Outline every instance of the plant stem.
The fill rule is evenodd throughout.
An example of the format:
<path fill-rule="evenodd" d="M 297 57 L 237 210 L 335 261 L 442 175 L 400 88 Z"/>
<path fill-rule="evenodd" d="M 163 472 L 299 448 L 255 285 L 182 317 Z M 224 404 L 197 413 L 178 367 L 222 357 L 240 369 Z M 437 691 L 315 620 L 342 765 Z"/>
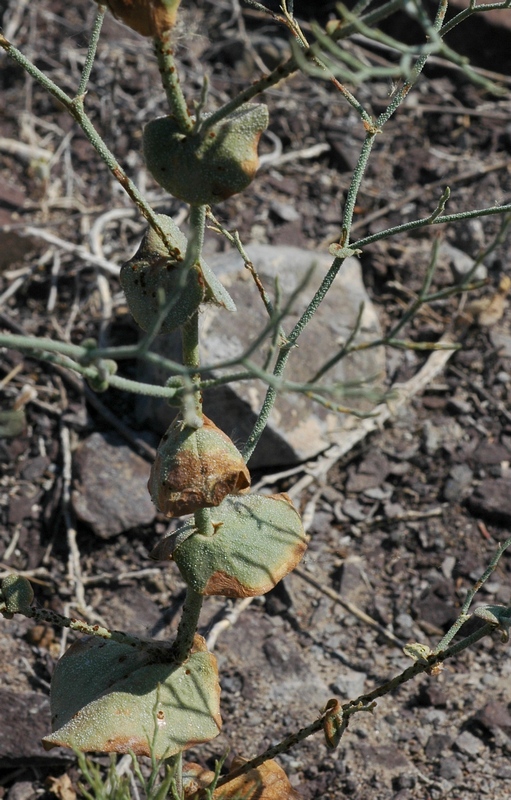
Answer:
<path fill-rule="evenodd" d="M 198 428 L 202 426 L 202 397 L 200 381 L 199 314 L 197 310 L 182 327 L 182 341 L 183 363 L 186 367 L 196 368 L 197 372 L 193 373 L 189 382 L 189 392 L 185 391 L 183 395 L 182 410 L 184 421 L 191 427 Z M 183 264 L 181 268 L 187 270 L 200 260 L 203 244 L 206 213 L 206 206 L 192 206 L 190 213 L 190 234 Z"/>
<path fill-rule="evenodd" d="M 200 130 L 205 131 L 238 109 L 242 105 L 283 80 L 289 77 L 300 68 L 296 60 L 294 55 L 273 70 L 270 74 L 253 83 L 203 121 Z M 404 0 L 391 0 L 366 15 L 362 20 L 368 25 L 373 25 L 386 18 L 399 9 L 404 5 Z M 356 32 L 356 26 L 352 24 L 347 24 L 332 34 L 334 41 L 346 38 Z M 321 56 L 321 48 L 319 44 L 314 43 L 304 52 L 305 58 L 313 60 Z"/>
<path fill-rule="evenodd" d="M 145 640 L 121 631 L 111 630 L 97 624 L 91 625 L 84 621 L 64 616 L 48 609 L 36 608 L 30 608 L 16 612 L 35 621 L 70 629 L 86 635 L 94 636 L 106 640 L 110 640 L 131 647 L 135 650 L 147 652 L 158 661 L 169 662 L 173 661 L 173 652 L 167 643 L 153 640 Z"/>
<path fill-rule="evenodd" d="M 183 663 L 188 657 L 192 647 L 204 598 L 188 585 L 176 638 L 172 646 L 173 654 L 178 663 Z M 183 383 L 185 389 L 181 406 L 184 423 L 196 429 L 203 425 L 202 396 L 200 382 L 200 371 L 191 374 L 190 387 L 191 391 L 186 391 L 187 387 L 184 378 Z M 192 207 L 190 214 L 190 235 L 182 269 L 190 268 L 200 260 L 204 235 L 206 206 Z M 200 369 L 199 332 L 199 314 L 197 310 L 182 328 L 182 342 L 183 364 L 187 367 Z M 199 509 L 195 514 L 195 522 L 198 534 L 211 535 L 213 530 L 208 509 Z"/>
<path fill-rule="evenodd" d="M 186 591 L 186 596 L 181 615 L 175 640 L 171 648 L 173 658 L 178 664 L 182 664 L 188 657 L 190 653 L 197 628 L 203 601 L 203 596 L 194 591 L 189 585 Z"/>
<path fill-rule="evenodd" d="M 106 5 L 99 5 L 95 19 L 87 54 L 79 85 L 77 93 L 78 96 L 84 96 L 86 92 L 88 83 L 93 66 L 100 34 L 106 10 Z"/>
<path fill-rule="evenodd" d="M 477 209 L 472 211 L 460 212 L 454 214 L 438 216 L 433 219 L 429 215 L 428 217 L 401 224 L 363 238 L 352 243 L 353 248 L 360 249 L 370 244 L 396 235 L 405 232 L 432 225 L 446 224 L 462 220 L 502 214 L 511 212 L 511 203 L 499 206 L 482 209 Z"/>
<path fill-rule="evenodd" d="M 172 778 L 175 783 L 175 792 L 180 799 L 183 795 L 183 784 L 182 773 L 183 761 L 182 750 L 175 755 L 165 759 L 166 764 L 172 769 Z"/>
<path fill-rule="evenodd" d="M 185 134 L 189 132 L 193 129 L 193 123 L 190 117 L 183 92 L 180 84 L 178 71 L 174 56 L 171 30 L 166 30 L 159 37 L 155 37 L 154 42 L 154 46 L 162 82 L 172 115 L 178 123 L 181 130 Z"/>

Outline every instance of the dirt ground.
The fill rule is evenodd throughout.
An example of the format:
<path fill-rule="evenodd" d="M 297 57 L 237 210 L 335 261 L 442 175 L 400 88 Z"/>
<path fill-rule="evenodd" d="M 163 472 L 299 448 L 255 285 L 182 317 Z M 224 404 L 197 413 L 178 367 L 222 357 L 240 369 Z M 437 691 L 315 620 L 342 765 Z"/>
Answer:
<path fill-rule="evenodd" d="M 511 318 L 502 281 L 509 269 L 510 240 L 504 237 L 485 258 L 486 284 L 470 299 L 442 299 L 421 310 L 404 333 L 414 341 L 435 341 L 452 325 L 463 345 L 443 371 L 384 428 L 366 438 L 331 468 L 324 480 L 294 494 L 295 502 L 309 515 L 311 540 L 301 570 L 363 610 L 400 641 L 394 644 L 295 573 L 269 594 L 253 602 L 215 644 L 221 678 L 224 727 L 220 736 L 190 756 L 211 766 L 226 750 L 249 758 L 314 719 L 329 698 L 350 699 L 388 680 L 411 663 L 398 643 L 417 641 L 433 646 L 455 619 L 465 595 L 508 534 L 511 520 Z M 18 570 L 32 575 L 38 604 L 66 614 L 77 607 L 76 587 L 69 575 L 69 530 L 75 525 L 88 618 L 142 634 L 167 638 L 175 629 L 185 586 L 174 565 L 152 563 L 147 556 L 169 525 L 145 506 L 134 488 L 144 484 L 157 434 L 138 423 L 133 396 L 112 389 L 96 397 L 81 380 L 6 348 L 0 353 L 1 409 L 22 408 L 0 441 L 0 571 Z M 108 275 L 109 292 L 93 267 L 57 243 L 19 234 L 30 225 L 79 246 L 94 240 L 94 222 L 103 220 L 101 255 L 118 265 L 131 256 L 143 227 L 123 193 L 61 106 L 3 55 L 1 136 L 27 145 L 15 152 L 0 142 L 0 324 L 3 331 L 61 338 L 78 344 L 91 336 L 115 344 L 135 342 L 137 335 L 115 276 Z M 511 775 L 511 666 L 508 647 L 495 635 L 448 663 L 439 676 L 423 676 L 379 701 L 372 714 L 356 714 L 337 751 L 328 752 L 320 735 L 311 738 L 279 759 L 303 799 L 422 800 L 509 799 Z M 495 98 L 437 58 L 377 141 L 357 202 L 354 230 L 358 237 L 432 213 L 446 183 L 452 187 L 448 213 L 510 202 L 510 95 Z M 324 144 L 322 152 L 265 166 L 251 188 L 214 209 L 221 221 L 244 240 L 325 249 L 340 233 L 340 208 L 365 133 L 359 119 L 329 83 L 298 76 L 264 95 L 270 111 L 272 137 L 262 137 L 262 151 L 288 153 Z M 61 645 L 60 632 L 16 619 L 0 624 L 0 796 L 13 800 L 49 799 L 48 776 L 78 775 L 73 760 L 63 751 L 44 752 L 38 740 L 49 730 L 48 685 Z M 145 173 L 140 144 L 142 123 L 166 110 L 150 45 L 108 17 L 86 105 L 107 142 L 159 211 L 179 216 L 183 205 L 165 195 Z M 178 52 L 187 91 L 197 95 L 204 72 L 210 75 L 212 103 L 221 103 L 257 74 L 261 62 L 272 67 L 288 52 L 285 32 L 251 8 L 236 14 L 237 3 L 203 1 L 184 5 L 185 27 Z M 385 240 L 365 248 L 361 258 L 364 280 L 386 329 L 420 290 L 435 235 L 453 248 L 440 260 L 433 286 L 442 288 L 498 234 L 498 218 L 490 217 Z M 92 2 L 45 0 L 37 4 L 10 2 L 3 23 L 12 40 L 66 91 L 75 90 L 94 13 Z M 110 470 L 118 478 L 120 511 L 102 532 L 76 517 L 67 490 L 81 491 L 89 507 L 104 487 L 81 484 L 79 444 L 88 441 L 102 464 L 107 444 L 114 453 Z M 511 87 L 511 32 L 477 18 L 455 42 L 479 69 L 493 72 L 504 89 Z M 480 602 L 511 604 L 511 554 L 506 554 L 480 594 Z M 387 382 L 408 380 L 426 361 L 428 353 L 388 351 Z M 359 98 L 377 115 L 388 101 L 393 86 L 385 79 L 358 89 Z M 276 491 L 291 491 L 308 468 L 283 477 L 255 475 Z M 207 633 L 225 606 L 219 599 L 209 599 L 203 608 L 202 631 Z M 110 440 L 110 411 L 125 425 L 124 435 Z M 493 314 L 484 314 L 472 299 L 493 299 Z M 138 365 L 123 361 L 122 374 L 135 378 Z M 388 29 L 408 35 L 409 27 L 399 18 Z M 72 487 L 66 458 L 72 452 L 75 469 Z M 213 238 L 207 246 L 220 251 L 225 243 Z M 304 3 L 297 11 L 308 19 L 311 6 Z M 326 18 L 333 3 L 316 7 Z"/>

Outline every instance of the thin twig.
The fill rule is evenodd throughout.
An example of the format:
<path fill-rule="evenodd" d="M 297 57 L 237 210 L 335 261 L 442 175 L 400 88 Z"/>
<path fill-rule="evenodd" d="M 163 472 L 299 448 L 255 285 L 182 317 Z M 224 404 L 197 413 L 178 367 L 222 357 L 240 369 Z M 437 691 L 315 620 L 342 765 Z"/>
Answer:
<path fill-rule="evenodd" d="M 353 603 L 343 598 L 339 594 L 329 587 L 323 585 L 304 570 L 298 567 L 292 572 L 343 607 L 347 611 L 368 626 L 383 636 L 388 642 L 402 650 L 405 643 L 402 641 L 390 631 L 380 624 L 369 615 Z"/>
<path fill-rule="evenodd" d="M 233 607 L 229 604 L 224 609 L 224 616 L 213 625 L 206 639 L 206 643 L 209 651 L 213 651 L 219 636 L 222 632 L 235 625 L 240 616 L 253 601 L 255 597 L 246 597 L 236 602 Z"/>
<path fill-rule="evenodd" d="M 80 554 L 77 543 L 77 533 L 74 522 L 71 505 L 72 462 L 69 431 L 68 427 L 62 424 L 60 433 L 62 453 L 62 495 L 61 499 L 63 516 L 66 529 L 67 542 L 69 551 L 67 578 L 73 588 L 77 607 L 82 613 L 86 613 L 87 606 L 85 597 L 80 560 Z"/>

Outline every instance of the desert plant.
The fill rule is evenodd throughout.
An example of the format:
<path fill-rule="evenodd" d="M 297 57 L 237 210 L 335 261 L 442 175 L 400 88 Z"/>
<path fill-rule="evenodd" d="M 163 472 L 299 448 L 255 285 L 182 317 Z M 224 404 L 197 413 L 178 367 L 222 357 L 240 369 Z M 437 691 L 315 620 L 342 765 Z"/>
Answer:
<path fill-rule="evenodd" d="M 510 219 L 511 205 L 445 214 L 450 191 L 446 187 L 430 215 L 353 241 L 351 233 L 355 204 L 374 141 L 416 83 L 430 55 L 439 54 L 462 66 L 467 76 L 495 90 L 446 45 L 445 36 L 455 24 L 480 9 L 473 5 L 446 24 L 446 3 L 440 3 L 432 21 L 421 4 L 389 0 L 372 11 L 361 1 L 351 12 L 339 5 L 339 17 L 324 28 L 312 26 L 314 40 L 310 43 L 285 0 L 272 18 L 289 28 L 294 46 L 291 57 L 217 109 L 209 110 L 207 80 L 191 110 L 180 85 L 173 38 L 180 9 L 177 0 L 111 0 L 110 10 L 138 33 L 153 39 L 170 114 L 147 122 L 142 136 L 146 167 L 161 187 L 190 206 L 188 239 L 169 216 L 154 211 L 108 149 L 85 110 L 87 89 L 106 8 L 100 4 L 79 85 L 72 96 L 56 85 L 2 34 L 0 44 L 7 54 L 53 95 L 69 112 L 149 224 L 137 253 L 122 266 L 120 278 L 131 313 L 145 334 L 134 347 L 105 347 L 89 340 L 76 344 L 11 334 L 0 334 L 0 345 L 18 349 L 83 375 L 97 392 L 112 387 L 166 399 L 178 408 L 176 419 L 162 439 L 149 480 L 149 492 L 158 509 L 167 517 L 194 516 L 156 546 L 154 557 L 174 560 L 188 587 L 176 638 L 170 643 L 142 639 L 33 607 L 33 593 L 26 579 L 12 574 L 1 583 L 0 610 L 7 618 L 17 613 L 91 635 L 74 643 L 58 663 L 51 685 L 52 730 L 43 741 L 45 747 L 65 746 L 82 751 L 128 753 L 166 761 L 170 768 L 157 796 L 172 792 L 173 796 L 252 797 L 255 784 L 260 799 L 295 797 L 294 791 L 273 758 L 314 733 L 323 730 L 327 748 L 336 748 L 353 714 L 373 709 L 375 700 L 421 672 L 433 673 L 446 660 L 497 629 L 507 641 L 511 609 L 492 605 L 475 611 L 485 624 L 455 644 L 451 640 L 469 616 L 470 594 L 458 620 L 433 652 L 418 643 L 407 647 L 415 664 L 388 683 L 345 704 L 329 699 L 318 718 L 257 758 L 234 764 L 228 775 L 206 774 L 181 762 L 184 750 L 215 737 L 221 728 L 217 663 L 196 631 L 204 596 L 240 598 L 264 595 L 297 566 L 307 547 L 307 537 L 298 512 L 287 495 L 249 494 L 250 475 L 246 464 L 258 443 L 279 391 L 299 391 L 328 408 L 345 411 L 342 386 L 321 380 L 339 360 L 358 349 L 380 346 L 433 349 L 457 346 L 451 343 L 423 344 L 400 338 L 400 332 L 422 304 L 476 287 L 473 270 L 460 285 L 431 291 L 437 253 L 434 246 L 422 290 L 400 319 L 382 338 L 360 342 L 354 334 L 335 352 L 328 352 L 309 382 L 298 384 L 284 375 L 289 356 L 346 260 L 373 242 L 412 230 L 488 215 L 502 215 L 501 228 L 488 250 L 505 235 Z M 249 261 L 238 236 L 226 230 L 214 219 L 210 206 L 248 188 L 256 173 L 258 142 L 269 121 L 267 106 L 250 101 L 300 68 L 308 75 L 331 81 L 360 118 L 366 135 L 344 204 L 341 239 L 330 247 L 333 264 L 291 331 L 285 331 L 286 316 L 296 299 L 293 295 L 282 305 L 271 300 Z M 206 219 L 239 250 L 252 274 L 268 314 L 268 323 L 246 353 L 218 364 L 200 364 L 200 309 L 211 304 L 233 312 L 236 305 L 202 257 Z M 202 389 L 253 378 L 262 379 L 268 387 L 258 420 L 242 451 L 202 413 Z M 355 32 L 393 48 L 398 57 L 391 70 L 369 67 L 344 45 Z M 380 117 L 374 120 L 355 95 L 356 85 L 384 75 L 395 81 L 397 88 Z M 377 25 L 402 6 L 423 27 L 424 41 L 416 46 L 406 45 L 382 33 Z M 119 375 L 121 361 L 134 357 L 160 365 L 170 377 L 164 386 L 145 385 Z M 149 347 L 158 334 L 177 330 L 182 334 L 182 363 L 154 354 Z M 251 358 L 257 346 L 269 347 L 264 369 Z M 499 550 L 480 583 L 490 575 L 510 539 Z M 507 1 L 491 6 L 504 9 Z M 261 3 L 249 3 L 265 12 Z"/>

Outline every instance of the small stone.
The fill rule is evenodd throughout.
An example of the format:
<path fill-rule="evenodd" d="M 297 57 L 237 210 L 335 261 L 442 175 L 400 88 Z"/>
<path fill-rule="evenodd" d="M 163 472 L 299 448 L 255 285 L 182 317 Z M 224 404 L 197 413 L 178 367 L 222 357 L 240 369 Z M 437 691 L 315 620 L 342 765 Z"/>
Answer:
<path fill-rule="evenodd" d="M 393 487 L 383 488 L 383 486 L 379 486 L 377 487 L 371 488 L 364 490 L 363 494 L 366 497 L 373 500 L 377 500 L 381 501 L 390 499 L 394 489 Z"/>
<path fill-rule="evenodd" d="M 466 498 L 470 492 L 471 485 L 474 475 L 472 470 L 465 464 L 457 464 L 450 470 L 449 475 L 443 490 L 444 499 L 449 502 L 454 502 L 462 500 Z"/>
<path fill-rule="evenodd" d="M 460 283 L 464 281 L 474 268 L 476 262 L 469 255 L 444 241 L 439 248 L 439 257 L 447 262 L 453 274 L 454 279 Z M 483 264 L 479 264 L 471 277 L 475 280 L 485 280 L 487 276 L 487 268 Z"/>
<path fill-rule="evenodd" d="M 439 776 L 448 781 L 455 781 L 460 779 L 462 775 L 462 769 L 455 757 L 448 757 L 441 759 L 438 772 Z"/>
<path fill-rule="evenodd" d="M 484 744 L 478 738 L 468 731 L 463 731 L 457 738 L 454 744 L 457 750 L 466 755 L 472 757 L 479 755 L 484 748 Z"/>
<path fill-rule="evenodd" d="M 270 209 L 277 217 L 286 222 L 292 222 L 300 219 L 300 214 L 293 205 L 277 201 L 272 201 L 270 204 Z"/>
<path fill-rule="evenodd" d="M 448 400 L 446 407 L 447 411 L 457 414 L 470 414 L 473 408 L 472 403 L 467 400 L 460 397 L 453 397 Z"/>
<path fill-rule="evenodd" d="M 454 556 L 446 556 L 442 563 L 441 568 L 442 573 L 444 577 L 448 580 L 452 577 L 452 573 L 455 565 L 456 564 L 456 560 Z"/>
<path fill-rule="evenodd" d="M 500 357 L 505 358 L 511 358 L 511 336 L 508 330 L 504 328 L 496 327 L 490 331 L 490 338 L 492 343 L 498 352 Z"/>
<path fill-rule="evenodd" d="M 503 728 L 506 732 L 511 733 L 511 714 L 506 705 L 497 701 L 487 703 L 476 715 L 475 719 L 488 730 L 491 731 L 497 727 Z"/>
<path fill-rule="evenodd" d="M 410 614 L 402 612 L 396 616 L 395 621 L 395 625 L 401 635 L 406 636 L 411 633 L 414 623 L 413 619 Z"/>
<path fill-rule="evenodd" d="M 457 608 L 455 604 L 457 601 L 451 581 L 440 580 L 428 587 L 422 594 L 419 599 L 414 602 L 413 609 L 417 619 L 430 624 L 441 630 L 446 630 L 449 625 L 453 624 L 457 616 Z"/>
<path fill-rule="evenodd" d="M 7 800 L 31 800 L 37 796 L 37 793 L 34 784 L 29 781 L 21 781 L 16 783 L 11 787 L 7 796 Z"/>
<path fill-rule="evenodd" d="M 468 499 L 468 505 L 473 514 L 482 517 L 491 521 L 495 520 L 505 525 L 511 524 L 511 481 L 507 478 L 499 478 L 495 479 L 489 478 L 482 481 L 480 485 L 475 488 L 472 494 Z"/>
<path fill-rule="evenodd" d="M 510 457 L 509 451 L 504 445 L 497 442 L 482 441 L 473 453 L 473 458 L 476 463 L 484 466 L 499 465 L 504 461 L 508 461 Z"/>
<path fill-rule="evenodd" d="M 436 759 L 445 756 L 447 752 L 451 749 L 452 743 L 451 737 L 445 734 L 440 734 L 434 733 L 429 738 L 425 748 L 425 753 L 428 759 Z"/>
<path fill-rule="evenodd" d="M 37 456 L 29 461 L 22 469 L 21 474 L 24 480 L 31 481 L 38 481 L 43 475 L 50 463 L 50 459 L 46 456 Z"/>
<path fill-rule="evenodd" d="M 346 492 L 359 492 L 379 487 L 388 475 L 390 467 L 388 460 L 384 454 L 375 451 L 360 464 L 356 472 L 351 471 L 346 485 Z"/>
<path fill-rule="evenodd" d="M 360 672 L 355 670 L 346 669 L 335 681 L 331 686 L 331 690 L 342 697 L 348 700 L 354 699 L 363 694 L 365 683 L 367 676 L 364 672 Z"/>
<path fill-rule="evenodd" d="M 403 773 L 397 777 L 393 783 L 395 783 L 395 788 L 401 790 L 408 789 L 413 789 L 416 784 L 416 779 L 415 775 L 408 773 Z"/>
<path fill-rule="evenodd" d="M 342 511 L 350 518 L 356 521 L 364 521 L 367 517 L 367 513 L 362 507 L 358 501 L 354 499 L 348 498 L 344 503 L 342 507 Z"/>

